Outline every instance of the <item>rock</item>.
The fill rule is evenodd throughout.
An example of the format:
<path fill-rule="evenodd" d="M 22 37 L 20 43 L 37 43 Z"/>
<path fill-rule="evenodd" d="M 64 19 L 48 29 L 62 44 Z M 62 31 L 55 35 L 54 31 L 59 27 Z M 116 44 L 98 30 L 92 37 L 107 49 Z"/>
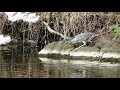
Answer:
<path fill-rule="evenodd" d="M 61 58 L 63 55 L 64 57 L 67 56 L 78 58 L 81 57 L 95 57 L 110 58 L 120 58 L 120 45 L 117 45 L 117 43 L 115 44 L 111 47 L 109 47 L 112 43 L 112 42 L 110 43 L 109 41 L 107 42 L 103 45 L 102 46 L 100 50 L 99 49 L 95 44 L 93 47 L 89 46 L 85 46 L 74 50 L 70 52 L 69 48 L 68 50 L 66 50 L 67 46 L 67 42 L 65 41 L 58 41 L 60 42 L 56 42 L 50 43 L 43 48 L 38 54 L 41 56 L 43 55 L 44 56 L 48 56 L 48 55 L 52 57 L 56 56 L 56 55 L 60 56 L 61 54 Z M 101 44 L 96 44 L 98 45 L 102 44 L 100 43 Z"/>

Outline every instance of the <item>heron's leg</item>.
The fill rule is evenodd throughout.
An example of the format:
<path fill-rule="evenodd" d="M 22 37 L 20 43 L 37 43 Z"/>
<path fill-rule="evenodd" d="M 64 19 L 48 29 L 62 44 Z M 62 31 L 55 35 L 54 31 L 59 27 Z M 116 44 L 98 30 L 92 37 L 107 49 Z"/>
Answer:
<path fill-rule="evenodd" d="M 86 43 L 87 42 L 83 41 L 82 40 L 83 44 L 76 48 L 70 51 L 69 53 L 74 50 L 78 49 L 86 45 Z"/>

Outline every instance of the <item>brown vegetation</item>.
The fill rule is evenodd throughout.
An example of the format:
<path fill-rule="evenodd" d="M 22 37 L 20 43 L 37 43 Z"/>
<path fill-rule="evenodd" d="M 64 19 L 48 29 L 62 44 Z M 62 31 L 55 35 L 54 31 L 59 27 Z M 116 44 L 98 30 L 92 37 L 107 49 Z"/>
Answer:
<path fill-rule="evenodd" d="M 12 39 L 23 40 L 23 38 L 25 38 L 29 40 L 32 40 L 38 43 L 38 46 L 42 46 L 41 49 L 47 44 L 51 42 L 56 41 L 63 40 L 63 38 L 64 37 L 73 37 L 78 34 L 85 32 L 93 32 L 97 34 L 104 34 L 101 36 L 103 36 L 107 39 L 111 39 L 114 35 L 113 33 L 109 31 L 109 26 L 113 25 L 114 24 L 120 24 L 120 17 L 119 12 L 36 12 L 36 14 L 40 16 L 39 21 L 35 23 L 33 23 L 23 22 L 22 20 L 18 21 L 17 21 L 13 23 L 7 20 L 4 25 L 4 29 L 1 31 L 6 34 L 6 33 L 11 35 Z M 54 31 L 52 34 L 45 25 L 44 22 L 45 22 L 50 26 L 53 31 L 54 29 Z M 58 32 L 57 33 L 53 33 L 55 32 Z M 64 36 L 62 37 L 60 36 Z"/>

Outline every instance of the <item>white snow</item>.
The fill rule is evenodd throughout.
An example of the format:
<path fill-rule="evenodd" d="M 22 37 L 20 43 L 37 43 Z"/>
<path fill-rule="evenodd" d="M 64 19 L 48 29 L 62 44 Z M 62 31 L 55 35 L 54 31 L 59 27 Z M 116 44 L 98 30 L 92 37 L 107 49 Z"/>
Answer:
<path fill-rule="evenodd" d="M 24 21 L 30 22 L 34 22 L 33 23 L 39 20 L 39 16 L 38 15 L 37 17 L 35 13 L 23 12 L 5 12 L 5 13 L 8 17 L 9 20 L 13 22 L 21 19 Z M 9 43 L 11 40 L 10 36 L 8 36 L 0 35 L 0 45 L 1 45 L 4 44 L 2 45 Z"/>
<path fill-rule="evenodd" d="M 102 52 L 96 52 L 98 51 L 94 52 L 87 52 L 82 51 L 78 52 L 71 52 L 70 55 L 73 56 L 80 56 L 93 57 L 101 57 L 102 55 L 102 58 L 120 58 L 120 54 L 119 53 L 115 53 L 107 52 L 106 53 Z M 103 53 L 104 53 L 104 54 L 103 55 Z"/>
<path fill-rule="evenodd" d="M 8 17 L 9 20 L 13 22 L 21 19 L 24 21 L 31 22 L 35 22 L 39 20 L 39 15 L 38 17 L 35 13 L 23 12 L 5 12 L 5 13 Z"/>
<path fill-rule="evenodd" d="M 3 45 L 9 43 L 11 40 L 10 36 L 8 36 L 0 35 L 0 45 Z"/>
<path fill-rule="evenodd" d="M 80 57 L 78 56 L 91 57 L 96 57 L 109 58 L 120 58 L 120 54 L 119 53 L 115 53 L 107 52 L 106 53 L 102 52 L 96 52 L 98 51 L 94 52 L 88 52 L 90 51 L 86 52 L 88 51 L 83 52 L 85 51 L 81 51 L 77 52 L 70 52 L 69 55 L 72 56 L 76 56 Z M 69 54 L 67 52 L 63 52 L 59 53 L 60 52 L 56 50 L 52 50 L 52 51 L 42 49 L 41 52 L 40 50 L 38 54 L 50 54 L 48 53 L 55 54 L 53 53 L 58 54 L 62 54 L 60 55 Z M 104 53 L 104 54 L 103 55 L 103 53 Z"/>

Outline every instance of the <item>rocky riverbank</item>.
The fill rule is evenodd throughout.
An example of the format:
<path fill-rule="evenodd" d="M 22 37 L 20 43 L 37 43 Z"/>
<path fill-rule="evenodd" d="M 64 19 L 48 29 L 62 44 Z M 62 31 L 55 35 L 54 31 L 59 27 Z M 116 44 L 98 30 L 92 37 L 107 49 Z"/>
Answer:
<path fill-rule="evenodd" d="M 86 46 L 79 48 L 75 49 L 71 51 L 71 49 L 72 49 L 74 48 L 65 49 L 69 46 L 67 46 L 67 42 L 65 41 L 58 41 L 60 42 L 56 42 L 50 43 L 47 45 L 38 53 L 40 57 L 55 58 L 70 58 L 68 59 L 73 58 L 71 59 L 75 58 L 73 59 L 86 58 L 84 57 L 91 58 L 96 58 L 96 60 L 104 59 L 115 60 L 117 59 L 119 62 L 120 56 L 120 47 L 119 43 L 114 43 L 113 45 L 113 42 L 109 41 L 107 41 L 107 42 L 103 44 L 102 41 L 98 43 L 97 43 L 93 46 Z"/>

